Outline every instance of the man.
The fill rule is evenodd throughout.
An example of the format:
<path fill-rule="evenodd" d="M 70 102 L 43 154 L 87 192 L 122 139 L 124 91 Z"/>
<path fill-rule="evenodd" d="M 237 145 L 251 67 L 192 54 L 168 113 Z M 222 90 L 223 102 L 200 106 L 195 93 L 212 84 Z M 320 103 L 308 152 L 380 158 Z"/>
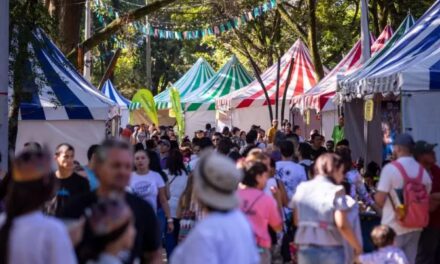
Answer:
<path fill-rule="evenodd" d="M 333 130 L 332 137 L 333 140 L 336 145 L 338 143 L 345 138 L 344 133 L 344 117 L 342 116 L 340 116 L 338 120 L 338 125 L 335 126 Z"/>
<path fill-rule="evenodd" d="M 205 136 L 209 138 L 211 138 L 213 133 L 212 128 L 210 123 L 207 123 L 205 126 Z"/>
<path fill-rule="evenodd" d="M 275 135 L 278 129 L 278 120 L 273 120 L 272 123 L 272 127 L 268 129 L 267 133 L 268 143 L 268 144 L 272 144 L 274 143 Z"/>
<path fill-rule="evenodd" d="M 417 264 L 431 264 L 440 263 L 440 257 L 435 255 L 440 251 L 440 167 L 436 163 L 436 157 L 434 149 L 438 144 L 430 144 L 425 141 L 419 141 L 415 143 L 414 153 L 415 159 L 427 170 L 431 177 L 432 181 L 432 188 L 430 198 L 430 217 L 428 226 L 422 231 L 418 247 L 418 251 L 416 261 Z"/>
<path fill-rule="evenodd" d="M 326 148 L 328 153 L 333 153 L 335 149 L 335 144 L 333 140 L 328 140 L 326 143 Z"/>
<path fill-rule="evenodd" d="M 77 219 L 85 215 L 87 210 L 91 205 L 96 204 L 99 199 L 104 198 L 118 196 L 123 196 L 133 212 L 136 231 L 135 243 L 130 253 L 124 256 L 124 263 L 134 263 L 139 260 L 142 263 L 161 263 L 161 257 L 159 229 L 156 216 L 152 208 L 147 202 L 136 196 L 125 191 L 126 187 L 130 180 L 133 162 L 133 158 L 130 146 L 127 143 L 118 141 L 105 141 L 99 148 L 96 158 L 96 174 L 100 180 L 100 185 L 95 192 L 91 192 L 76 198 L 67 205 L 62 215 L 65 218 Z M 83 241 L 77 247 L 78 253 L 86 249 L 81 247 L 87 239 L 90 239 L 90 230 L 86 228 L 84 232 Z M 86 261 L 80 259 L 80 263 Z"/>
<path fill-rule="evenodd" d="M 232 135 L 231 139 L 233 143 L 239 146 L 240 148 L 244 146 L 245 144 L 244 140 L 240 137 L 241 131 L 238 127 L 233 127 L 232 130 Z"/>
<path fill-rule="evenodd" d="M 47 212 L 50 214 L 53 214 L 57 216 L 61 213 L 65 206 L 70 200 L 76 196 L 86 193 L 90 191 L 88 180 L 78 174 L 74 170 L 74 162 L 75 152 L 74 147 L 66 143 L 63 143 L 56 147 L 55 160 L 57 164 L 58 168 L 55 173 L 57 185 L 56 196 L 50 203 L 47 208 Z"/>
<path fill-rule="evenodd" d="M 223 137 L 221 133 L 217 132 L 215 132 L 212 136 L 212 141 L 215 149 L 217 149 L 219 143 L 222 138 Z"/>
<path fill-rule="evenodd" d="M 305 142 L 305 141 L 304 137 L 301 136 L 302 132 L 300 126 L 296 125 L 294 126 L 293 127 L 293 132 L 296 136 L 297 134 L 298 140 L 299 138 L 299 143 Z"/>
<path fill-rule="evenodd" d="M 158 144 L 158 148 L 160 157 L 160 163 L 161 167 L 163 170 L 167 169 L 167 161 L 171 147 L 171 144 L 169 140 L 165 139 L 161 139 Z"/>
<path fill-rule="evenodd" d="M 255 143 L 257 139 L 258 135 L 257 131 L 252 129 L 246 134 L 246 145 L 240 149 L 240 154 L 242 157 L 246 157 L 247 155 L 253 148 L 257 148 L 256 144 Z"/>
<path fill-rule="evenodd" d="M 318 133 L 314 133 L 311 137 L 311 157 L 312 161 L 315 161 L 321 154 L 326 153 L 326 149 L 322 146 L 324 141 L 323 142 L 323 137 L 319 134 Z"/>
<path fill-rule="evenodd" d="M 88 164 L 84 166 L 83 167 L 85 174 L 86 178 L 89 180 L 90 190 L 92 191 L 96 190 L 99 185 L 99 181 L 96 176 L 95 173 L 95 161 L 96 157 L 95 156 L 99 145 L 95 144 L 91 146 L 90 146 L 87 152 Z"/>
<path fill-rule="evenodd" d="M 289 200 L 292 198 L 296 191 L 297 186 L 302 182 L 307 180 L 306 173 L 304 167 L 298 164 L 293 161 L 294 149 L 294 144 L 290 141 L 286 140 L 281 142 L 280 142 L 279 146 L 281 154 L 281 161 L 276 161 L 276 177 L 284 183 Z"/>
<path fill-rule="evenodd" d="M 422 229 L 420 228 L 408 228 L 401 225 L 396 216 L 395 210 L 389 196 L 397 191 L 398 193 L 404 186 L 404 179 L 397 166 L 402 166 L 403 169 L 410 178 L 414 178 L 419 175 L 420 167 L 421 165 L 416 161 L 412 155 L 412 151 L 414 147 L 413 137 L 408 134 L 401 134 L 395 139 L 393 150 L 394 154 L 397 159 L 395 162 L 387 164 L 383 169 L 381 173 L 375 197 L 376 204 L 383 209 L 381 222 L 383 225 L 387 225 L 393 228 L 397 235 L 395 240 L 396 246 L 400 247 L 405 253 L 410 263 L 415 263 L 417 252 L 418 243 Z M 431 189 L 431 180 L 429 175 L 424 169 L 423 171 L 422 182 L 429 193 Z"/>

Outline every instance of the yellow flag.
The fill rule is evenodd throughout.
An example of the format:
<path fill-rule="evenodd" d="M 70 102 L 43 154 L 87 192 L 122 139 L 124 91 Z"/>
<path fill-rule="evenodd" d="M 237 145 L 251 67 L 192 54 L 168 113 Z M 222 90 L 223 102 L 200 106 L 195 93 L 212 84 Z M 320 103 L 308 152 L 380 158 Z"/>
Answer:
<path fill-rule="evenodd" d="M 182 139 L 184 135 L 185 127 L 184 120 L 184 116 L 181 102 L 180 98 L 180 94 L 176 87 L 171 87 L 169 91 L 170 91 L 170 97 L 171 103 L 170 116 L 173 115 L 176 119 L 179 139 Z"/>
<path fill-rule="evenodd" d="M 365 101 L 364 110 L 364 115 L 365 121 L 370 122 L 373 120 L 374 110 L 374 101 L 372 99 L 368 99 L 370 100 Z"/>
<path fill-rule="evenodd" d="M 132 101 L 132 103 L 139 103 L 141 104 L 141 108 L 144 110 L 146 115 L 150 120 L 153 123 L 157 126 L 159 125 L 158 116 L 154 98 L 150 90 L 146 89 L 141 89 L 133 96 Z"/>

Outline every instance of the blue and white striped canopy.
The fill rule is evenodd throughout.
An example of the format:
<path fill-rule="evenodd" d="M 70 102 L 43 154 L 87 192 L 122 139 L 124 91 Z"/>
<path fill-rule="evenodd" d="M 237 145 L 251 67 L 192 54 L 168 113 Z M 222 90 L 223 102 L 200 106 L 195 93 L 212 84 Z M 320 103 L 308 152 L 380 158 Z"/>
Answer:
<path fill-rule="evenodd" d="M 111 81 L 112 80 L 107 80 L 104 84 L 101 90 L 102 93 L 120 106 L 127 108 L 128 108 L 131 102 L 123 96 L 116 90 Z"/>
<path fill-rule="evenodd" d="M 29 77 L 23 81 L 23 91 L 29 92 L 30 96 L 24 99 L 20 106 L 20 120 L 67 120 L 71 119 L 82 120 L 107 120 L 113 107 L 115 107 L 114 103 L 103 95 L 78 73 L 72 64 L 67 60 L 63 54 L 41 29 L 37 29 L 32 33 L 32 37 L 28 45 L 29 58 L 23 69 Z M 13 96 L 12 87 L 9 87 L 9 95 Z"/>
<path fill-rule="evenodd" d="M 371 64 L 363 70 L 363 77 L 359 81 L 343 86 L 340 92 L 342 99 L 349 100 L 356 97 L 362 97 L 366 95 L 377 93 L 387 94 L 392 93 L 398 94 L 402 91 L 410 91 L 440 89 L 440 54 L 438 50 L 440 46 L 440 1 L 436 1 L 432 6 L 400 40 Z"/>

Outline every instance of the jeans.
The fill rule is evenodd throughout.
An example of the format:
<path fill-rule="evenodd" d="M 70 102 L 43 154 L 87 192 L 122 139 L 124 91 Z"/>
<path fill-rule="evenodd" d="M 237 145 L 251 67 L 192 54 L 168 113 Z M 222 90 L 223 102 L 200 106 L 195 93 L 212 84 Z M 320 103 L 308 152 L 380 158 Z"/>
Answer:
<path fill-rule="evenodd" d="M 419 239 L 421 234 L 421 231 L 413 231 L 415 232 L 405 233 L 406 234 L 396 236 L 395 241 L 395 245 L 404 251 L 405 254 L 410 264 L 414 264 L 416 259 L 417 252 Z"/>
<path fill-rule="evenodd" d="M 298 253 L 298 264 L 339 264 L 344 263 L 345 259 L 343 246 L 325 246 L 309 245 L 307 246 L 300 246 Z"/>
<path fill-rule="evenodd" d="M 440 250 L 440 229 L 438 229 L 427 227 L 422 231 L 419 242 L 417 255 L 415 264 L 433 264 L 440 263 L 440 259 L 437 255 Z"/>
<path fill-rule="evenodd" d="M 167 230 L 167 221 L 165 215 L 165 214 L 162 208 L 158 208 L 157 213 L 158 220 L 159 224 L 160 232 L 160 237 L 162 244 L 163 246 L 164 244 L 164 239 L 165 233 Z"/>
<path fill-rule="evenodd" d="M 170 233 L 166 232 L 165 237 L 165 247 L 168 259 L 171 255 L 174 249 L 177 245 L 180 227 L 180 219 L 177 219 L 173 218 L 174 229 L 173 232 Z"/>

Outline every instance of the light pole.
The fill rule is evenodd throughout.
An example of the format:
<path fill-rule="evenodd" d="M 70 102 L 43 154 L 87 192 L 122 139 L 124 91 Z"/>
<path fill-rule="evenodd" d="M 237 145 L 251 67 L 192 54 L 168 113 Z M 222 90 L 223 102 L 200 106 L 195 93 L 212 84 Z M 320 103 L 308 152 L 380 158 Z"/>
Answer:
<path fill-rule="evenodd" d="M 92 23 L 91 6 L 91 0 L 86 0 L 85 13 L 85 39 L 87 39 L 91 37 L 91 27 Z M 91 51 L 87 51 L 84 56 L 84 66 L 83 73 L 85 78 L 89 81 L 91 81 L 91 74 L 92 56 Z"/>
<path fill-rule="evenodd" d="M 0 0 L 0 36 L 3 36 L 3 41 L 0 41 L 0 152 L 2 159 L 1 158 L 0 168 L 2 172 L 7 171 L 8 157 L 8 91 L 9 77 L 8 79 L 9 69 L 9 4 L 9 0 Z"/>

